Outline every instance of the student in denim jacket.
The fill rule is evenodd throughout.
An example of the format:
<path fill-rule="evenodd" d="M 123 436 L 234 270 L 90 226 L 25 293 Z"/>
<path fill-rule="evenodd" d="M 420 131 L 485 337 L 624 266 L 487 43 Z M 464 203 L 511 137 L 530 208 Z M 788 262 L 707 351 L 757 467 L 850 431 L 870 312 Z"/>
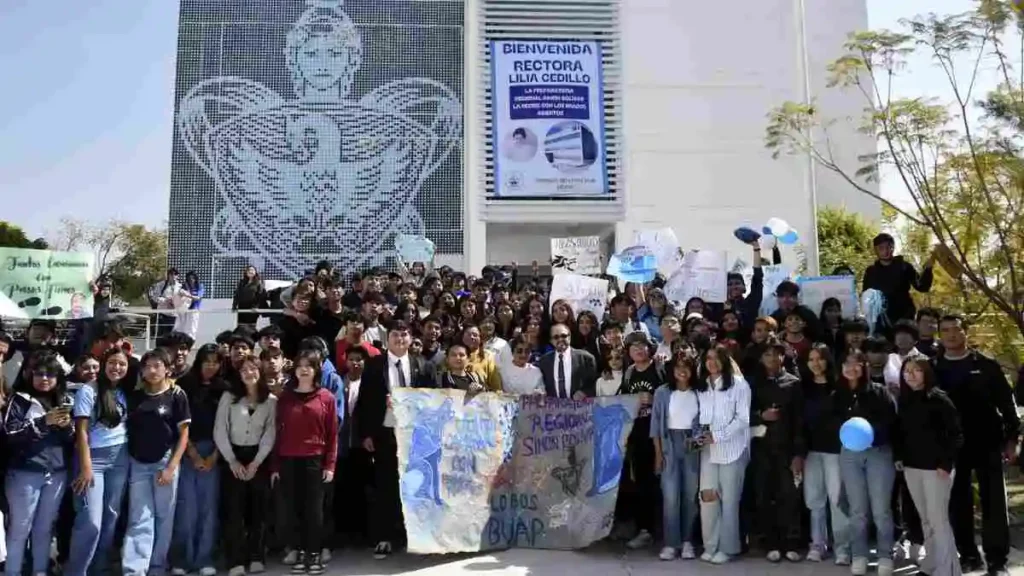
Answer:
<path fill-rule="evenodd" d="M 698 509 L 697 502 L 700 474 L 700 448 L 694 440 L 699 426 L 699 397 L 693 386 L 698 377 L 697 358 L 691 350 L 680 350 L 671 362 L 672 382 L 662 385 L 655 391 L 651 419 L 650 436 L 653 440 L 655 451 L 655 471 L 661 475 L 661 486 L 663 501 L 664 546 L 659 555 L 662 560 L 674 560 L 677 554 L 684 560 L 695 559 L 695 552 L 693 542 Z"/>

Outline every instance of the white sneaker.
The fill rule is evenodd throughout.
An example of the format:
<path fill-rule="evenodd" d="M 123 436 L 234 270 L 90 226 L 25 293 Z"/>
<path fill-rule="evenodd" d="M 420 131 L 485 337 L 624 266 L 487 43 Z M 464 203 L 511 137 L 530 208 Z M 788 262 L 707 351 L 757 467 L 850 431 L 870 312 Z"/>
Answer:
<path fill-rule="evenodd" d="M 820 546 L 812 545 L 805 559 L 809 562 L 820 562 L 823 560 L 824 554 Z"/>
<path fill-rule="evenodd" d="M 855 576 L 862 576 L 866 575 L 868 566 L 868 562 L 867 558 L 863 557 L 857 557 L 853 559 L 851 566 L 851 574 Z"/>
<path fill-rule="evenodd" d="M 686 560 L 691 560 L 696 557 L 694 548 L 692 544 L 688 542 L 684 542 L 682 547 L 682 551 L 680 555 L 681 559 Z"/>
<path fill-rule="evenodd" d="M 666 546 L 662 548 L 659 554 L 659 558 L 664 561 L 670 561 L 676 558 L 676 549 L 670 546 Z"/>
<path fill-rule="evenodd" d="M 289 566 L 293 565 L 297 562 L 298 558 L 298 552 L 295 550 L 289 550 L 286 554 L 282 561 L 282 563 Z"/>
<path fill-rule="evenodd" d="M 265 566 L 263 562 L 255 561 L 249 564 L 249 574 L 260 574 L 265 572 Z"/>
<path fill-rule="evenodd" d="M 235 566 L 230 569 L 228 575 L 231 576 L 244 576 L 246 572 L 244 566 L 238 565 L 240 566 Z"/>
<path fill-rule="evenodd" d="M 215 576 L 217 572 L 216 568 L 208 566 L 201 568 L 199 572 L 200 576 Z"/>
<path fill-rule="evenodd" d="M 730 560 L 730 555 L 720 551 L 715 553 L 711 560 L 711 564 L 722 565 L 728 563 Z"/>
<path fill-rule="evenodd" d="M 705 552 L 700 556 L 700 560 L 704 562 L 711 563 L 713 560 L 714 555 L 709 552 Z"/>
<path fill-rule="evenodd" d="M 851 565 L 851 558 L 848 552 L 836 552 L 835 557 L 835 565 L 840 566 L 847 566 Z"/>
<path fill-rule="evenodd" d="M 894 568 L 894 563 L 893 559 L 889 558 L 879 558 L 878 562 L 877 569 L 878 576 L 892 576 Z"/>
<path fill-rule="evenodd" d="M 898 541 L 893 545 L 891 557 L 900 562 L 906 561 L 910 559 L 910 555 L 907 543 L 904 541 Z"/>
<path fill-rule="evenodd" d="M 653 542 L 653 536 L 646 530 L 641 530 L 636 536 L 627 543 L 627 547 L 630 549 L 636 550 L 650 546 Z"/>
<path fill-rule="evenodd" d="M 927 556 L 927 552 L 926 548 L 922 545 L 918 544 L 912 544 L 910 547 L 910 561 L 915 564 L 919 565 L 925 560 Z"/>
<path fill-rule="evenodd" d="M 790 550 L 786 552 L 785 557 L 787 561 L 796 563 L 797 562 L 801 562 L 803 558 L 801 556 L 798 552 Z"/>
<path fill-rule="evenodd" d="M 781 555 L 780 551 L 776 550 L 772 550 L 767 553 L 766 559 L 770 562 L 776 563 L 781 560 Z"/>
<path fill-rule="evenodd" d="M 330 561 L 332 557 L 331 549 L 327 548 L 323 548 L 321 551 L 321 562 L 326 563 Z"/>
<path fill-rule="evenodd" d="M 187 572 L 187 571 L 181 568 L 172 568 L 171 572 L 172 576 L 186 576 Z"/>

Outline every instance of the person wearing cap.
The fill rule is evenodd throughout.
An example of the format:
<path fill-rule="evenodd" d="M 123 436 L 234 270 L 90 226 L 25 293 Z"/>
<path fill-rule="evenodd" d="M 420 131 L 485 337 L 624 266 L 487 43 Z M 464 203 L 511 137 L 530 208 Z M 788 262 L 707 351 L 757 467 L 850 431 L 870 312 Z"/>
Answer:
<path fill-rule="evenodd" d="M 793 281 L 785 280 L 779 284 L 775 291 L 778 308 L 771 315 L 776 321 L 779 326 L 785 326 L 785 320 L 791 311 L 796 311 L 805 323 L 804 334 L 813 342 L 820 341 L 823 333 L 817 313 L 799 303 L 800 286 Z"/>
<path fill-rule="evenodd" d="M 885 314 L 889 327 L 901 319 L 914 319 L 916 308 L 910 293 L 911 288 L 922 293 L 929 292 L 934 278 L 933 269 L 936 258 L 934 251 L 929 257 L 920 273 L 901 256 L 894 256 L 895 243 L 892 236 L 886 233 L 881 233 L 872 240 L 877 258 L 865 271 L 862 283 L 862 290 L 874 289 L 880 291 L 885 297 Z"/>

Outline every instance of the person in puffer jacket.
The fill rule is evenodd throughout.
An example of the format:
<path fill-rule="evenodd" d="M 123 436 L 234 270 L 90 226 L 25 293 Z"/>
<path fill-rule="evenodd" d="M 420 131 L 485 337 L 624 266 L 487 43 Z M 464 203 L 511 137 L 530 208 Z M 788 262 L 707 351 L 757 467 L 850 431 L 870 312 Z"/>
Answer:
<path fill-rule="evenodd" d="M 63 368 L 55 354 L 41 351 L 28 358 L 29 367 L 16 382 L 4 413 L 3 428 L 8 459 L 6 484 L 10 521 L 7 537 L 8 553 L 5 572 L 7 576 L 20 576 L 27 543 L 31 537 L 32 574 L 44 574 L 48 572 L 52 534 L 68 478 L 66 457 L 73 439 L 71 411 L 73 400 L 66 392 Z"/>
<path fill-rule="evenodd" d="M 962 573 L 948 512 L 955 464 L 964 440 L 958 414 L 947 394 L 935 386 L 935 375 L 928 358 L 909 358 L 903 365 L 899 401 L 899 417 L 893 440 L 896 469 L 902 469 L 915 506 L 920 515 L 927 553 L 919 567 L 921 572 L 934 576 L 958 576 Z"/>

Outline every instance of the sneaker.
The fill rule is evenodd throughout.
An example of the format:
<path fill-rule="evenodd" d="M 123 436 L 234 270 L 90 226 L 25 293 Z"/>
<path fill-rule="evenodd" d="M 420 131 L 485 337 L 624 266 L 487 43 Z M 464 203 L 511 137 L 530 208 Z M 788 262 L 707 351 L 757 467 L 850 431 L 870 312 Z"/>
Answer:
<path fill-rule="evenodd" d="M 820 545 L 812 545 L 810 548 L 806 558 L 807 561 L 817 563 L 822 561 L 824 557 L 824 551 Z"/>
<path fill-rule="evenodd" d="M 249 574 L 259 574 L 264 573 L 266 569 L 264 563 L 259 561 L 255 561 L 250 563 L 249 568 Z"/>
<path fill-rule="evenodd" d="M 391 542 L 383 541 L 378 543 L 374 551 L 374 558 L 378 560 L 386 559 L 392 554 L 392 549 Z"/>
<path fill-rule="evenodd" d="M 187 571 L 181 568 L 172 568 L 171 572 L 172 576 L 185 576 L 187 575 Z"/>
<path fill-rule="evenodd" d="M 299 551 L 296 556 L 296 561 L 292 564 L 291 571 L 292 574 L 306 574 L 307 566 L 306 562 L 307 560 L 305 552 Z"/>
<path fill-rule="evenodd" d="M 777 550 L 772 550 L 767 553 L 766 559 L 770 562 L 776 563 L 780 562 L 781 558 L 781 553 Z"/>
<path fill-rule="evenodd" d="M 638 534 L 627 543 L 627 547 L 630 549 L 636 550 L 650 546 L 653 542 L 653 537 L 648 530 L 641 530 Z"/>
<path fill-rule="evenodd" d="M 282 561 L 282 563 L 289 566 L 295 564 L 298 558 L 298 552 L 295 550 L 289 550 L 286 554 Z"/>
<path fill-rule="evenodd" d="M 246 572 L 244 566 L 239 565 L 232 567 L 229 571 L 228 576 L 244 576 Z"/>
<path fill-rule="evenodd" d="M 981 571 L 984 567 L 982 560 L 978 557 L 961 557 L 960 561 L 962 573 L 966 574 L 970 572 Z"/>
<path fill-rule="evenodd" d="M 319 575 L 324 573 L 324 566 L 321 560 L 321 555 L 317 553 L 313 553 L 310 555 L 310 559 L 307 566 L 307 573 L 311 575 Z"/>
<path fill-rule="evenodd" d="M 217 572 L 216 568 L 208 566 L 200 569 L 199 574 L 201 576 L 215 576 Z"/>
<path fill-rule="evenodd" d="M 922 544 L 911 544 L 909 551 L 909 560 L 913 563 L 919 565 L 924 561 L 927 556 L 927 550 Z"/>
<path fill-rule="evenodd" d="M 728 563 L 730 559 L 729 555 L 720 551 L 715 553 L 711 560 L 711 564 L 722 565 Z"/>
<path fill-rule="evenodd" d="M 682 547 L 682 550 L 680 555 L 681 559 L 686 560 L 691 560 L 696 557 L 694 548 L 692 544 L 688 542 L 685 542 Z"/>
<path fill-rule="evenodd" d="M 900 562 L 911 560 L 910 548 L 907 542 L 900 540 L 893 545 L 891 557 Z"/>
<path fill-rule="evenodd" d="M 798 552 L 790 550 L 786 552 L 785 557 L 789 562 L 801 562 L 803 558 L 801 556 Z"/>
<path fill-rule="evenodd" d="M 659 558 L 664 561 L 670 561 L 676 558 L 676 549 L 670 546 L 666 546 L 662 548 L 659 554 Z"/>
<path fill-rule="evenodd" d="M 866 575 L 868 566 L 868 562 L 867 558 L 863 557 L 857 557 L 853 559 L 851 566 L 851 574 L 855 576 L 862 576 Z"/>
<path fill-rule="evenodd" d="M 851 565 L 851 558 L 848 552 L 836 552 L 835 557 L 835 565 L 840 566 L 847 566 Z"/>
<path fill-rule="evenodd" d="M 988 576 L 1009 576 L 1009 572 L 1005 566 L 999 565 L 989 566 L 988 571 Z"/>
<path fill-rule="evenodd" d="M 892 558 L 879 558 L 877 566 L 877 572 L 879 576 L 892 576 L 894 568 L 894 562 Z"/>
<path fill-rule="evenodd" d="M 332 557 L 332 551 L 328 548 L 322 548 L 320 555 L 320 559 L 323 564 L 326 564 L 331 561 Z"/>
<path fill-rule="evenodd" d="M 700 560 L 707 563 L 711 563 L 713 560 L 714 555 L 711 553 L 706 551 L 700 556 Z"/>

